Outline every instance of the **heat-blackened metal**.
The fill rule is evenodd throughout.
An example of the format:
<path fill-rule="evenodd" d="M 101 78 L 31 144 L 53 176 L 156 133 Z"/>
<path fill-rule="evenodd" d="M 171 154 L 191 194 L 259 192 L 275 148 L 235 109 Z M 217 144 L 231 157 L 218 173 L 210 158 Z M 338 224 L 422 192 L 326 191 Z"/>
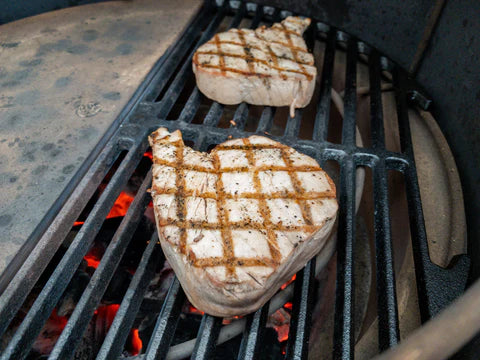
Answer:
<path fill-rule="evenodd" d="M 314 296 L 313 295 L 314 289 L 315 267 L 315 258 L 308 262 L 303 270 L 298 273 L 295 284 L 293 301 L 292 316 L 286 354 L 286 359 L 293 359 L 297 360 L 307 358 L 308 354 L 309 331 L 312 319 L 311 320 Z"/>
<path fill-rule="evenodd" d="M 376 262 L 377 274 L 377 305 L 379 321 L 379 344 L 380 350 L 384 350 L 396 344 L 400 338 L 398 322 L 398 313 L 393 258 L 390 217 L 388 203 L 387 175 L 385 165 L 385 159 L 381 158 L 374 164 L 373 171 L 374 203 Z M 372 138 L 373 148 L 385 150 L 385 141 L 381 89 L 381 74 L 380 55 L 375 50 L 370 53 L 370 97 L 372 129 Z"/>
<path fill-rule="evenodd" d="M 430 262 L 408 118 L 406 73 L 373 49 L 369 49 L 372 143 L 372 148 L 359 148 L 355 142 L 356 108 L 356 69 L 360 50 L 367 48 L 347 34 L 341 33 L 340 40 L 347 42 L 347 56 L 342 143 L 337 145 L 327 141 L 331 99 L 333 66 L 339 31 L 324 25 L 317 27 L 314 22 L 310 36 L 320 40 L 322 35 L 326 43 L 319 98 L 311 140 L 299 139 L 303 110 L 296 110 L 295 117 L 288 117 L 283 134 L 272 138 L 316 158 L 322 164 L 329 160 L 337 161 L 340 167 L 336 297 L 333 354 L 335 359 L 354 359 L 354 293 L 355 187 L 357 166 L 372 167 L 374 187 L 374 211 L 377 287 L 377 310 L 379 318 L 379 350 L 384 350 L 396 344 L 400 337 L 399 330 L 387 185 L 387 171 L 394 170 L 403 172 L 406 184 L 419 300 L 423 322 L 433 316 L 463 291 L 468 268 L 468 259 L 463 255 L 451 269 L 442 269 Z M 132 109 L 119 121 L 122 125 L 116 132 L 56 218 L 30 258 L 0 298 L 0 335 L 4 333 L 31 289 L 98 185 L 122 151 L 127 153 L 80 230 L 3 353 L 1 359 L 22 359 L 27 356 L 35 339 L 57 303 L 94 239 L 111 207 L 147 149 L 147 136 L 159 127 L 182 131 L 184 139 L 193 143 L 196 149 L 204 151 L 232 137 L 248 137 L 254 133 L 265 136 L 273 126 L 276 108 L 264 107 L 255 132 L 246 131 L 250 107 L 243 103 L 237 107 L 230 125 L 220 127 L 226 106 L 213 102 L 201 123 L 193 122 L 204 98 L 196 87 L 189 93 L 178 118 L 168 118 L 192 74 L 191 59 L 195 49 L 215 33 L 228 14 L 232 19 L 225 27 L 237 27 L 245 17 L 251 20 L 250 26 L 255 29 L 261 21 L 269 23 L 289 14 L 278 9 L 237 2 L 225 3 L 219 7 L 206 5 L 178 42 L 153 71 Z M 72 356 L 124 252 L 150 198 L 146 191 L 151 178 L 149 173 L 129 209 L 54 349 L 51 359 L 67 359 Z M 115 359 L 120 355 L 160 253 L 154 234 L 145 252 L 98 355 L 99 359 Z M 314 276 L 315 262 L 313 259 L 296 277 L 291 324 L 286 354 L 287 359 L 307 358 L 312 305 L 314 298 Z M 167 357 L 186 295 L 175 278 L 165 299 L 150 340 L 139 359 L 162 359 Z M 393 70 L 402 153 L 385 150 L 381 88 L 383 70 Z M 239 359 L 252 359 L 258 356 L 269 304 L 246 319 L 246 326 L 239 352 Z M 193 359 L 207 359 L 213 356 L 223 320 L 205 314 L 193 349 Z M 47 254 L 44 258 L 40 256 L 40 250 Z"/>
<path fill-rule="evenodd" d="M 264 335 L 265 325 L 266 324 L 269 306 L 269 301 L 263 307 L 258 310 L 253 314 L 249 315 L 247 320 L 247 324 L 245 328 L 239 353 L 237 360 L 254 360 L 258 358 L 260 354 L 261 348 L 261 343 Z"/>
<path fill-rule="evenodd" d="M 185 300 L 185 295 L 178 280 L 175 278 L 171 285 L 155 327 L 155 329 L 145 355 L 145 359 L 150 360 L 164 359 L 166 357 L 167 353 L 166 349 L 168 349 L 173 337 L 181 311 L 182 306 Z"/>
<path fill-rule="evenodd" d="M 115 318 L 107 334 L 100 350 L 97 356 L 96 360 L 110 360 L 117 359 L 120 355 L 129 331 L 132 327 L 135 316 L 139 309 L 149 282 L 153 276 L 157 265 L 164 258 L 158 243 L 158 235 L 155 231 L 144 253 L 126 294 L 125 295 Z M 177 301 L 183 302 L 182 296 L 176 295 Z"/>

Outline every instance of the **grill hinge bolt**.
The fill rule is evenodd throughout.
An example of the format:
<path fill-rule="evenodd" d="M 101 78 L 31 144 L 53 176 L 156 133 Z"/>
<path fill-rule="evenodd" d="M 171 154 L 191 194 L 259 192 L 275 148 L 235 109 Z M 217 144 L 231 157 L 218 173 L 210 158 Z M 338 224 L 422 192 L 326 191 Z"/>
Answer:
<path fill-rule="evenodd" d="M 411 90 L 407 92 L 407 94 L 409 101 L 420 107 L 420 108 L 424 110 L 428 110 L 431 105 L 432 101 L 432 100 L 428 98 L 423 94 L 416 90 Z"/>

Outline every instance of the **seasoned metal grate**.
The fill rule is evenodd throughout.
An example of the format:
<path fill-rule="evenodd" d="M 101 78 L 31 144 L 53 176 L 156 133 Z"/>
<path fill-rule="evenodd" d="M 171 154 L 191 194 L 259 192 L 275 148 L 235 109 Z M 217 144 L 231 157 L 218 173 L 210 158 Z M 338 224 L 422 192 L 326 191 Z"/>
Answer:
<path fill-rule="evenodd" d="M 340 169 L 336 292 L 333 354 L 335 359 L 352 359 L 354 355 L 354 287 L 355 195 L 356 167 L 363 166 L 371 168 L 373 176 L 379 350 L 385 350 L 400 340 L 386 174 L 392 169 L 403 173 L 405 179 L 420 310 L 422 321 L 426 321 L 462 292 L 468 268 L 467 257 L 459 257 L 455 265 L 448 270 L 437 267 L 429 259 L 428 249 L 408 118 L 407 105 L 412 87 L 405 72 L 374 49 L 352 37 L 324 24 L 314 22 L 306 36 L 310 49 L 319 41 L 325 42 L 324 59 L 313 131 L 310 139 L 299 139 L 303 110 L 297 110 L 294 118 L 288 117 L 283 133 L 272 138 L 318 159 L 322 166 L 330 159 L 339 163 Z M 268 24 L 291 14 L 286 11 L 238 2 L 225 3 L 221 5 L 205 6 L 195 18 L 180 39 L 156 65 L 109 133 L 103 140 L 104 145 L 85 168 L 59 212 L 39 238 L 36 246 L 0 298 L 0 335 L 4 334 L 28 295 L 113 163 L 123 150 L 126 154 L 82 226 L 3 352 L 2 359 L 22 359 L 27 356 L 35 339 L 65 290 L 101 227 L 107 214 L 148 147 L 147 136 L 160 126 L 181 130 L 185 139 L 192 142 L 194 148 L 204 151 L 232 136 L 245 138 L 253 133 L 264 135 L 273 127 L 276 108 L 263 107 L 253 131 L 246 131 L 250 108 L 244 103 L 235 108 L 233 118 L 235 126 L 219 126 L 226 107 L 213 101 L 203 117 L 202 108 L 205 100 L 196 87 L 190 89 L 186 84 L 192 80 L 191 59 L 196 47 L 208 40 L 219 28 L 227 15 L 232 17 L 229 27 L 235 27 L 246 20 L 253 29 L 263 22 Z M 150 199 L 147 191 L 151 181 L 150 172 L 145 179 L 60 337 L 49 359 L 67 359 L 72 357 L 118 265 Z M 97 359 L 115 359 L 119 357 L 161 253 L 154 234 L 145 250 L 113 323 L 98 354 Z M 312 306 L 315 259 L 298 274 L 294 284 L 292 318 L 286 353 L 286 359 L 298 359 L 307 357 Z M 167 356 L 185 297 L 178 281 L 173 280 L 151 338 L 140 359 L 162 359 Z M 335 50 L 340 46 L 346 46 L 347 58 L 342 136 L 340 145 L 327 140 Z M 356 107 L 356 73 L 358 61 L 368 61 L 370 79 L 372 146 L 367 148 L 357 147 L 355 141 Z M 392 73 L 396 100 L 402 152 L 397 153 L 386 150 L 382 109 L 381 82 L 383 72 Z M 258 359 L 269 309 L 269 304 L 237 323 L 245 326 L 238 358 L 243 359 Z M 220 336 L 223 340 L 232 335 L 221 331 L 222 319 L 204 315 L 197 339 L 189 344 L 195 359 L 210 359 Z"/>

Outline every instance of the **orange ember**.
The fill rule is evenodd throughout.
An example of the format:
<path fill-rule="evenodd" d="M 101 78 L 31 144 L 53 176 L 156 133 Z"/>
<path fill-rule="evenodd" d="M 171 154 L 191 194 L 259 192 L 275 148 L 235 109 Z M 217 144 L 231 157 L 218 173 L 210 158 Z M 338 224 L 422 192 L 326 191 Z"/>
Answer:
<path fill-rule="evenodd" d="M 286 325 L 283 325 L 275 327 L 273 328 L 276 330 L 278 338 L 278 341 L 281 342 L 288 340 L 289 329 L 289 325 L 288 324 L 284 324 Z"/>
<path fill-rule="evenodd" d="M 119 217 L 125 216 L 130 205 L 133 202 L 134 198 L 124 192 L 121 192 L 119 196 L 115 202 L 112 208 L 106 218 L 110 218 Z"/>
<path fill-rule="evenodd" d="M 62 330 L 64 329 L 68 321 L 68 318 L 64 316 L 58 316 L 57 313 L 56 309 L 54 309 L 48 320 L 48 321 L 57 326 Z"/>
<path fill-rule="evenodd" d="M 110 327 L 113 322 L 113 321 L 120 306 L 119 304 L 114 304 L 110 305 L 100 306 L 96 311 L 97 317 L 101 317 L 106 319 L 106 323 L 108 328 Z"/>
<path fill-rule="evenodd" d="M 119 217 L 125 216 L 130 205 L 133 201 L 134 197 L 131 196 L 124 192 L 121 192 L 115 202 L 112 208 L 106 218 L 110 218 Z M 83 225 L 85 221 L 75 221 L 73 225 L 74 226 Z M 152 206 L 153 208 L 153 203 Z"/>
<path fill-rule="evenodd" d="M 101 261 L 94 256 L 95 255 L 88 254 L 83 258 L 87 261 L 87 265 L 96 269 L 98 266 L 100 262 Z"/>
<path fill-rule="evenodd" d="M 146 157 L 151 158 L 149 159 L 153 159 L 153 155 L 151 150 L 150 150 L 146 152 L 145 152 L 143 156 Z"/>
<path fill-rule="evenodd" d="M 130 353 L 134 356 L 138 355 L 140 352 L 143 346 L 143 343 L 140 337 L 139 338 L 139 333 L 138 329 L 133 329 L 131 332 L 130 336 L 131 338 L 131 348 Z"/>
<path fill-rule="evenodd" d="M 291 279 L 281 286 L 281 290 L 283 290 L 291 283 L 296 279 L 296 274 L 294 274 Z"/>
<path fill-rule="evenodd" d="M 109 305 L 101 306 L 95 311 L 97 318 L 105 318 L 106 328 L 106 333 L 113 322 L 120 305 L 118 304 Z M 132 329 L 130 332 L 126 347 L 129 352 L 134 356 L 139 354 L 143 346 L 143 343 L 139 335 L 138 329 Z"/>
<path fill-rule="evenodd" d="M 291 317 L 290 313 L 283 308 L 281 308 L 269 316 L 267 323 L 267 327 L 272 328 L 277 332 L 277 338 L 280 343 L 284 342 L 288 339 L 289 333 L 290 323 Z"/>
<path fill-rule="evenodd" d="M 284 306 L 284 308 L 289 309 L 287 310 L 292 310 L 293 305 L 292 304 L 291 302 L 287 302 Z"/>
<path fill-rule="evenodd" d="M 51 353 L 58 339 L 66 325 L 68 321 L 68 318 L 63 316 L 58 316 L 56 308 L 54 309 L 46 322 L 43 327 L 39 335 L 35 340 L 32 347 L 35 351 L 43 355 L 47 355 Z"/>
<path fill-rule="evenodd" d="M 233 322 L 238 319 L 240 319 L 244 316 L 234 316 L 229 318 L 225 318 L 222 320 L 222 324 L 224 325 L 227 325 Z"/>
<path fill-rule="evenodd" d="M 189 312 L 193 314 L 203 315 L 205 314 L 204 312 L 199 310 L 193 306 L 191 304 L 189 307 Z"/>

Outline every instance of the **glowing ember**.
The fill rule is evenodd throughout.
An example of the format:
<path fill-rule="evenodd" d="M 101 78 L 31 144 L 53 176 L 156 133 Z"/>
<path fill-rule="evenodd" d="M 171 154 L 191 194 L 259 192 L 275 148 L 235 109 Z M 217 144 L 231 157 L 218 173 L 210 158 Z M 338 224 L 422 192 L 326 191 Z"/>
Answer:
<path fill-rule="evenodd" d="M 100 262 L 100 261 L 96 256 L 89 254 L 88 254 L 83 258 L 87 261 L 87 265 L 96 269 L 98 266 Z"/>
<path fill-rule="evenodd" d="M 50 354 L 61 333 L 65 327 L 68 321 L 67 317 L 59 316 L 58 317 L 56 309 L 54 309 L 49 318 L 43 327 L 39 335 L 35 341 L 33 345 L 33 349 L 39 353 L 45 355 Z"/>
<path fill-rule="evenodd" d="M 114 304 L 110 305 L 100 306 L 96 311 L 97 317 L 99 317 L 103 319 L 105 319 L 106 325 L 108 329 L 111 325 L 120 306 L 119 304 Z"/>
<path fill-rule="evenodd" d="M 130 205 L 133 202 L 134 198 L 126 193 L 122 191 L 116 200 L 112 208 L 106 218 L 110 218 L 119 217 L 125 216 Z M 83 225 L 85 221 L 75 221 L 73 225 L 74 226 Z M 153 203 L 152 206 L 153 208 Z"/>
<path fill-rule="evenodd" d="M 194 314 L 202 315 L 206 314 L 202 311 L 198 310 L 198 309 L 191 305 L 190 305 L 188 310 L 190 314 L 191 313 Z"/>
<path fill-rule="evenodd" d="M 133 202 L 134 198 L 124 192 L 121 192 L 115 203 L 106 218 L 110 218 L 119 217 L 125 216 L 130 205 Z"/>
<path fill-rule="evenodd" d="M 234 316 L 229 318 L 225 318 L 222 320 L 222 324 L 224 325 L 227 325 L 233 322 L 238 319 L 240 319 L 243 317 L 241 316 Z"/>
<path fill-rule="evenodd" d="M 54 324 L 62 330 L 64 329 L 68 321 L 67 317 L 62 316 L 58 316 L 57 313 L 56 309 L 54 309 L 51 315 L 48 320 L 50 322 L 53 324 Z"/>
<path fill-rule="evenodd" d="M 144 153 L 144 157 L 149 157 L 147 158 L 153 159 L 153 155 L 151 150 L 148 151 Z"/>
<path fill-rule="evenodd" d="M 292 304 L 291 302 L 287 302 L 284 306 L 284 308 L 289 309 L 287 310 L 292 310 L 293 305 Z"/>
<path fill-rule="evenodd" d="M 283 325 L 279 327 L 275 327 L 276 332 L 277 330 L 278 337 L 278 341 L 281 342 L 288 340 L 289 329 L 289 325 Z"/>
<path fill-rule="evenodd" d="M 105 334 L 107 333 L 110 327 L 113 322 L 117 312 L 120 306 L 119 304 L 113 304 L 111 305 L 101 306 L 95 311 L 96 317 L 96 327 L 98 330 L 103 329 Z M 143 344 L 141 338 L 140 338 L 138 329 L 132 329 L 127 340 L 126 349 L 131 355 L 138 355 L 141 351 Z"/>
<path fill-rule="evenodd" d="M 267 323 L 267 327 L 273 328 L 277 333 L 279 343 L 280 342 L 285 342 L 288 338 L 290 323 L 291 316 L 285 309 L 281 308 L 269 316 Z"/>
<path fill-rule="evenodd" d="M 291 279 L 281 286 L 281 290 L 283 290 L 291 283 L 296 279 L 296 274 L 294 274 Z"/>
<path fill-rule="evenodd" d="M 138 329 L 133 329 L 131 332 L 130 337 L 131 335 L 131 348 L 130 353 L 134 356 L 139 354 L 142 348 L 143 344 L 141 338 L 139 337 L 139 333 Z"/>

